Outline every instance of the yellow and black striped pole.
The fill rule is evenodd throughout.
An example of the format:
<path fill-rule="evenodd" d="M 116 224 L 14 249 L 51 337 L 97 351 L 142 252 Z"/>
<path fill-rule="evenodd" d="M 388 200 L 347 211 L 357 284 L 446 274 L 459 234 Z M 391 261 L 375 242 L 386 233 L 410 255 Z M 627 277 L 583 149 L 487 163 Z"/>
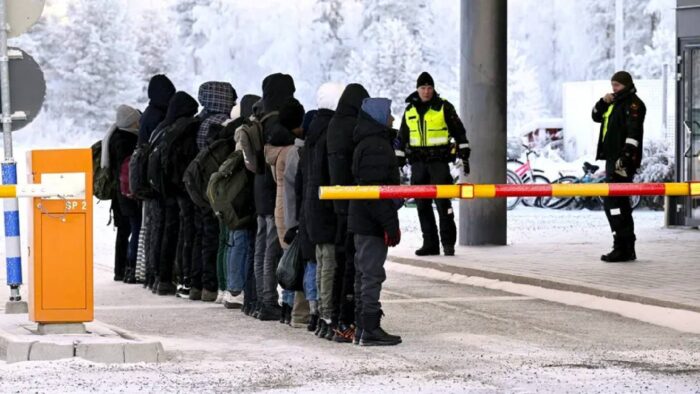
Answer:
<path fill-rule="evenodd" d="M 584 184 L 473 184 L 450 185 L 372 186 L 339 186 L 321 187 L 319 193 L 321 200 L 344 200 L 414 198 L 423 199 L 448 199 L 457 198 L 464 199 L 487 198 L 524 197 L 547 197 L 644 196 L 700 196 L 700 182 L 685 182 L 681 183 L 630 183 L 610 184 L 606 183 Z"/>

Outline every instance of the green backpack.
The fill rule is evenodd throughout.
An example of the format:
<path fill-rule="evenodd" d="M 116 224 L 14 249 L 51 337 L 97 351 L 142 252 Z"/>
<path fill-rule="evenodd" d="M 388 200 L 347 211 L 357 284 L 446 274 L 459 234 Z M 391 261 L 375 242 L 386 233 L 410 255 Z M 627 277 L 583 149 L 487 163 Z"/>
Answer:
<path fill-rule="evenodd" d="M 246 170 L 244 156 L 241 151 L 234 151 L 220 167 L 218 171 L 212 174 L 207 189 L 207 196 L 216 215 L 231 231 L 245 228 L 253 223 L 255 219 L 255 207 L 252 189 L 252 173 Z"/>
<path fill-rule="evenodd" d="M 93 169 L 93 194 L 100 200 L 111 200 L 115 195 L 117 188 L 116 180 L 110 168 L 101 168 L 102 142 L 101 140 L 93 144 L 91 148 L 92 149 Z"/>

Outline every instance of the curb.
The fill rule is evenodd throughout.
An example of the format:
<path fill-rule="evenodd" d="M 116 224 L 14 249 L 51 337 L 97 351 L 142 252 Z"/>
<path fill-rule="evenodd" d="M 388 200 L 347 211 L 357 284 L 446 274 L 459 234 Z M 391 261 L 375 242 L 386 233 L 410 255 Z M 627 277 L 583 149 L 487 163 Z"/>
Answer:
<path fill-rule="evenodd" d="M 476 268 L 462 267 L 452 265 L 409 258 L 399 257 L 389 255 L 386 260 L 396 263 L 421 268 L 428 268 L 451 274 L 457 274 L 466 276 L 477 277 L 539 287 L 549 289 L 579 293 L 616 300 L 631 302 L 652 306 L 696 312 L 700 313 L 700 306 L 691 305 L 655 298 L 593 287 L 586 285 L 522 275 Z"/>

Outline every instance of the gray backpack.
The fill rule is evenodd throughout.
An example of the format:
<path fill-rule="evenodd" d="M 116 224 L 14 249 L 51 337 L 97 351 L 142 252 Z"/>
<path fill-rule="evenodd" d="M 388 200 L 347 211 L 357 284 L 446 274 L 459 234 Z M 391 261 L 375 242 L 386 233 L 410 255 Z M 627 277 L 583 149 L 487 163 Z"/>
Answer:
<path fill-rule="evenodd" d="M 239 129 L 240 133 L 240 144 L 244 159 L 245 167 L 250 171 L 256 174 L 264 174 L 265 167 L 264 148 L 265 143 L 263 133 L 263 122 L 270 117 L 280 113 L 277 111 L 272 111 L 258 120 L 255 115 L 252 116 L 241 125 Z"/>
<path fill-rule="evenodd" d="M 231 230 L 245 229 L 255 221 L 255 205 L 252 191 L 253 185 L 252 175 L 246 168 L 242 151 L 234 151 L 224 163 L 220 166 L 219 171 L 212 174 L 207 189 L 207 193 L 212 209 L 220 220 Z"/>

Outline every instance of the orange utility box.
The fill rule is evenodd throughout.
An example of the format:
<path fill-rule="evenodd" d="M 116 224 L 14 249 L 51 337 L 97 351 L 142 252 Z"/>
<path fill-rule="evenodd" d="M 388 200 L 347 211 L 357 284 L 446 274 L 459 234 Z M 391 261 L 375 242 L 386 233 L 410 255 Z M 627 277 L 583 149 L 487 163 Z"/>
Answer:
<path fill-rule="evenodd" d="M 54 185 L 66 182 L 85 183 L 85 193 L 73 199 L 66 199 L 61 197 L 43 198 L 33 198 L 31 211 L 29 238 L 29 272 L 30 276 L 29 297 L 29 317 L 31 321 L 42 323 L 75 323 L 92 321 L 94 317 L 93 300 L 93 263 L 92 154 L 91 149 L 70 149 L 66 150 L 35 150 L 27 153 L 29 182 L 44 185 Z"/>

